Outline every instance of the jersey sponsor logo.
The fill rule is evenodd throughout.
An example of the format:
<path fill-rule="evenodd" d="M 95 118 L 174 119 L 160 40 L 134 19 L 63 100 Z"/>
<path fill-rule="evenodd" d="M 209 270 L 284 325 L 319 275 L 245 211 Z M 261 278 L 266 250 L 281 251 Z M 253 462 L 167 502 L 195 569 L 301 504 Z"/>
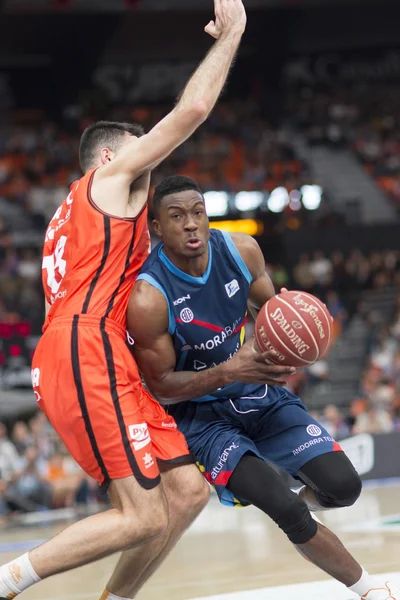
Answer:
<path fill-rule="evenodd" d="M 295 304 L 299 307 L 300 312 L 304 312 L 309 314 L 313 319 L 318 330 L 319 335 L 320 339 L 325 339 L 325 333 L 322 322 L 318 316 L 319 308 L 316 306 L 307 302 L 303 299 L 302 294 L 297 294 L 293 299 Z"/>
<path fill-rule="evenodd" d="M 32 385 L 34 388 L 39 386 L 40 380 L 40 370 L 39 368 L 35 368 L 31 370 L 31 373 Z"/>
<path fill-rule="evenodd" d="M 198 350 L 207 351 L 213 350 L 216 346 L 221 345 L 225 342 L 227 338 L 231 337 L 236 331 L 239 325 L 242 321 L 241 317 L 235 321 L 231 326 L 227 326 L 218 334 L 206 341 L 196 345 L 194 345 L 194 350 Z"/>
<path fill-rule="evenodd" d="M 180 298 L 179 298 L 173 302 L 174 306 L 180 305 L 181 304 L 186 301 L 191 299 L 191 297 L 189 293 L 188 295 L 184 296 Z"/>
<path fill-rule="evenodd" d="M 58 208 L 50 222 L 50 223 L 46 232 L 45 242 L 54 240 L 55 234 L 71 217 L 71 204 L 73 203 L 73 199 L 72 192 L 70 192 L 65 201 L 65 205 L 69 207 L 66 213 L 64 218 L 60 219 L 62 213 L 63 205 Z M 54 221 L 58 221 L 57 225 Z M 74 188 L 77 189 L 78 185 Z"/>
<path fill-rule="evenodd" d="M 198 360 L 194 360 L 193 366 L 194 368 L 194 370 L 199 371 L 207 368 L 207 364 L 203 362 Z"/>
<path fill-rule="evenodd" d="M 225 285 L 225 289 L 227 294 L 229 298 L 233 297 L 239 290 L 240 286 L 237 280 L 235 279 L 230 282 L 226 284 Z"/>
<path fill-rule="evenodd" d="M 311 424 L 307 426 L 307 430 L 306 428 L 308 434 L 313 437 L 317 437 L 321 435 L 322 431 L 320 427 L 314 424 Z"/>
<path fill-rule="evenodd" d="M 306 351 L 310 349 L 310 346 L 305 343 L 295 331 L 292 327 L 290 323 L 285 318 L 280 307 L 277 307 L 273 313 L 270 313 L 270 317 L 273 319 L 286 335 L 292 344 L 296 349 L 299 355 L 302 356 Z"/>
<path fill-rule="evenodd" d="M 180 319 L 185 323 L 189 323 L 193 321 L 194 317 L 194 315 L 191 309 L 187 308 L 184 308 L 180 313 Z"/>
<path fill-rule="evenodd" d="M 214 481 L 216 479 L 228 460 L 229 457 L 231 452 L 236 449 L 239 449 L 239 445 L 234 442 L 232 442 L 232 444 L 223 451 L 219 458 L 217 465 L 212 469 L 211 473 L 211 477 Z"/>
<path fill-rule="evenodd" d="M 141 449 L 151 442 L 150 437 L 148 430 L 147 423 L 142 423 L 140 424 L 135 424 L 128 427 L 130 437 L 135 451 L 137 451 Z"/>

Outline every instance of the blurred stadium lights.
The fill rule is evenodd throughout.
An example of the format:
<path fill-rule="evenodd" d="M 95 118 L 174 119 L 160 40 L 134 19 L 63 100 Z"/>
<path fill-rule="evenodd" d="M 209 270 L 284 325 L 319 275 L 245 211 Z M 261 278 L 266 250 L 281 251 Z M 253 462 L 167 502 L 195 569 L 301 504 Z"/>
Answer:
<path fill-rule="evenodd" d="M 282 212 L 289 203 L 290 199 L 288 191 L 285 187 L 281 186 L 274 189 L 271 193 L 268 199 L 267 204 L 268 207 L 271 212 L 276 213 Z"/>
<path fill-rule="evenodd" d="M 204 193 L 205 204 L 207 213 L 209 217 L 213 217 L 222 216 L 226 215 L 228 211 L 228 193 L 224 191 L 209 191 Z"/>
<path fill-rule="evenodd" d="M 322 197 L 322 188 L 317 185 L 304 185 L 301 189 L 303 206 L 308 210 L 314 210 L 318 209 L 321 203 Z"/>
<path fill-rule="evenodd" d="M 262 235 L 264 231 L 264 227 L 263 223 L 257 220 L 251 219 L 241 219 L 237 220 L 221 221 L 210 222 L 211 227 L 217 229 L 227 231 L 231 233 L 244 233 L 253 236 L 258 236 Z"/>
<path fill-rule="evenodd" d="M 273 213 L 280 213 L 284 211 L 286 207 L 295 212 L 303 208 L 307 210 L 317 210 L 321 204 L 323 191 L 320 186 L 312 184 L 313 185 L 303 185 L 300 190 L 296 189 L 289 192 L 284 186 L 280 186 L 274 189 L 270 194 L 266 191 L 241 191 L 235 194 L 224 191 L 206 191 L 204 195 L 207 213 L 209 217 L 218 217 L 233 214 L 241 213 L 262 212 L 269 211 Z"/>
<path fill-rule="evenodd" d="M 264 195 L 263 192 L 257 191 L 242 191 L 237 193 L 235 197 L 235 205 L 238 210 L 242 212 L 251 211 L 255 210 L 260 207 L 264 199 Z"/>

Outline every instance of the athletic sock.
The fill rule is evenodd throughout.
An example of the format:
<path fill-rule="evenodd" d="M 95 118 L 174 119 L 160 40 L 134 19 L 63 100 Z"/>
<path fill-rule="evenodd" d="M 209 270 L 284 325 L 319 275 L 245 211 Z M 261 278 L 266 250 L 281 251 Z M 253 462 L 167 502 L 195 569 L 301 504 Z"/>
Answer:
<path fill-rule="evenodd" d="M 362 597 L 370 590 L 376 586 L 370 575 L 363 569 L 361 577 L 358 582 L 348 588 L 355 593 Z"/>
<path fill-rule="evenodd" d="M 19 594 L 31 586 L 40 581 L 40 577 L 36 573 L 30 561 L 28 552 L 18 558 L 0 567 L 0 597 L 5 597 L 10 599 L 14 598 Z"/>
<path fill-rule="evenodd" d="M 100 599 L 101 600 L 132 600 L 127 598 L 118 596 L 114 594 L 113 594 L 106 589 L 103 593 Z"/>

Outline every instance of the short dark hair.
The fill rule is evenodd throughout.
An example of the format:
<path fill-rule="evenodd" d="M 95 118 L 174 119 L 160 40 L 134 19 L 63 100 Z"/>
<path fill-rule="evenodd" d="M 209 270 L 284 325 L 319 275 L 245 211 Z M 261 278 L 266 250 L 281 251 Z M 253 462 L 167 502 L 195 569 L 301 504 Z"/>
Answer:
<path fill-rule="evenodd" d="M 174 175 L 163 180 L 155 189 L 152 201 L 152 207 L 154 215 L 158 214 L 161 202 L 164 197 L 173 194 L 189 190 L 197 191 L 202 196 L 204 196 L 196 181 L 188 177 L 180 175 Z"/>
<path fill-rule="evenodd" d="M 136 137 L 140 137 L 144 135 L 144 131 L 141 125 L 133 123 L 116 122 L 108 121 L 98 121 L 86 128 L 81 136 L 79 150 L 79 159 L 81 168 L 84 173 L 94 166 L 95 157 L 95 153 L 99 146 L 106 146 L 111 150 L 116 151 L 122 143 L 125 134 L 129 133 Z"/>

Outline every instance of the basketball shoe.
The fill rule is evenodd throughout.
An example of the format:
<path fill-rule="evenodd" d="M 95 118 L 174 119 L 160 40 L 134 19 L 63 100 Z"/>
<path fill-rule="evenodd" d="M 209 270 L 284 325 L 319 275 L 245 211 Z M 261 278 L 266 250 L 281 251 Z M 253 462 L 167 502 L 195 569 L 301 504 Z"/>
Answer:
<path fill-rule="evenodd" d="M 366 593 L 362 596 L 361 600 L 400 600 L 400 592 L 398 588 L 395 589 L 394 585 L 390 582 L 386 582 L 385 587 L 379 588 L 373 588 Z"/>

